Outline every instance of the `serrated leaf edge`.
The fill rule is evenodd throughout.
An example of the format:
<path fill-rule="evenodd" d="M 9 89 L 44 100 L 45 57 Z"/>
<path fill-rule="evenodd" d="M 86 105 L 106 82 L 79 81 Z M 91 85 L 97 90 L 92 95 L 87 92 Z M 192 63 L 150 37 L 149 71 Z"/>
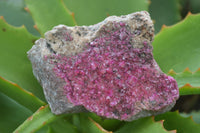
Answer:
<path fill-rule="evenodd" d="M 179 110 L 176 110 L 175 113 L 176 113 L 182 118 L 189 119 L 196 125 L 200 126 L 200 124 L 199 124 L 194 121 L 193 116 L 184 117 L 179 114 Z"/>
<path fill-rule="evenodd" d="M 174 130 L 172 130 L 168 131 L 167 128 L 166 130 L 163 124 L 164 122 L 164 120 L 156 121 L 155 120 L 155 116 L 152 116 L 151 118 L 154 123 L 160 123 L 161 124 L 163 129 L 167 132 L 176 133 L 178 131 Z"/>
<path fill-rule="evenodd" d="M 176 25 L 180 24 L 181 23 L 187 19 L 192 16 L 195 16 L 197 14 L 193 14 L 189 11 L 184 19 L 179 22 L 175 24 L 170 26 L 168 26 L 164 25 L 166 24 L 162 25 L 161 30 L 156 34 L 159 34 L 164 31 L 170 28 L 175 26 Z"/>
<path fill-rule="evenodd" d="M 29 32 L 28 31 L 25 25 L 24 25 L 17 27 L 12 25 L 8 23 L 7 22 L 3 16 L 0 16 L 0 21 L 3 21 L 5 24 L 6 25 L 9 27 L 10 27 L 16 30 L 24 30 L 24 32 L 30 36 L 34 37 L 32 38 L 37 38 L 38 40 L 38 37 L 33 35 Z"/>
<path fill-rule="evenodd" d="M 168 71 L 170 72 L 166 73 L 170 76 L 179 75 L 184 73 L 193 74 L 200 73 L 200 68 L 199 68 L 194 72 L 192 72 L 188 67 L 184 69 L 183 72 L 179 73 L 177 73 L 172 69 Z M 193 86 L 189 83 L 186 83 L 186 84 L 180 87 L 179 90 L 188 88 L 189 89 L 200 89 L 200 86 Z"/>

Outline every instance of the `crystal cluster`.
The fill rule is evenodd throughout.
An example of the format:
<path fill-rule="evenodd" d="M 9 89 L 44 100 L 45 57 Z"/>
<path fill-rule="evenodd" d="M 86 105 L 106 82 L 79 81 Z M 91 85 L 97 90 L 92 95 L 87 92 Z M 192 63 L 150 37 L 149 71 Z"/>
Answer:
<path fill-rule="evenodd" d="M 43 87 L 46 98 L 49 103 L 52 110 L 55 114 L 75 112 L 80 112 L 85 109 L 107 118 L 113 118 L 128 121 L 142 117 L 162 113 L 171 109 L 175 103 L 179 96 L 178 87 L 176 81 L 171 77 L 166 75 L 162 72 L 153 58 L 151 43 L 153 39 L 153 26 L 147 12 L 140 12 L 120 17 L 113 16 L 108 18 L 102 22 L 93 26 L 73 27 L 69 27 L 63 26 L 54 28 L 53 30 L 46 33 L 45 39 L 39 40 L 33 48 L 28 52 L 30 60 L 32 61 L 34 74 L 40 82 Z"/>

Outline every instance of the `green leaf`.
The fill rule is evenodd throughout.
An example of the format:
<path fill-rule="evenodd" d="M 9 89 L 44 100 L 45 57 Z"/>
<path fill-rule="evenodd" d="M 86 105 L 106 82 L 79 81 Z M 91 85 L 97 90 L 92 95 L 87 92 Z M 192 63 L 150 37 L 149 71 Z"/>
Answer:
<path fill-rule="evenodd" d="M 52 132 L 57 133 L 62 133 L 66 131 L 70 133 L 79 133 L 76 126 L 72 125 L 68 120 L 68 117 L 65 118 L 66 117 L 61 118 L 55 121 L 48 125 L 51 127 Z"/>
<path fill-rule="evenodd" d="M 21 87 L 14 83 L 10 82 L 6 80 L 1 77 L 0 78 L 0 91 L 20 104 L 29 109 L 33 112 L 37 110 L 37 109 L 43 105 L 47 104 L 45 103 L 39 99 L 31 93 L 21 88 Z"/>
<path fill-rule="evenodd" d="M 196 72 L 192 72 L 188 69 L 190 68 L 186 68 L 182 73 L 177 73 L 172 70 L 169 71 L 168 74 L 169 75 L 175 78 L 178 84 L 180 95 L 185 95 L 200 94 L 200 70 L 199 68 Z"/>
<path fill-rule="evenodd" d="M 32 46 L 34 41 L 38 38 L 30 34 L 23 26 L 18 28 L 8 25 L 3 19 L 1 16 L 0 21 L 0 38 L 1 36 L 0 43 L 0 76 L 8 80 L 17 84 L 24 89 L 32 93 L 41 99 L 44 100 L 43 92 L 41 87 L 33 75 L 32 72 L 31 64 L 27 57 L 27 52 Z M 1 84 L 0 87 L 2 87 Z M 7 88 L 2 88 L 5 89 Z"/>
<path fill-rule="evenodd" d="M 190 11 L 193 13 L 199 13 L 200 11 L 200 7 L 199 9 L 200 5 L 200 1 L 198 0 L 190 0 Z"/>
<path fill-rule="evenodd" d="M 163 127 L 163 121 L 157 122 L 155 122 L 153 117 L 145 117 L 147 118 L 143 118 L 130 122 L 126 122 L 123 127 L 119 129 L 116 133 L 166 133 L 169 131 L 166 131 Z"/>
<path fill-rule="evenodd" d="M 89 117 L 88 113 L 78 113 L 80 114 L 75 114 L 72 116 L 72 120 L 73 124 L 77 127 L 79 132 L 88 133 L 112 133 L 108 131 L 103 128 L 100 124 L 96 122 L 91 118 Z"/>
<path fill-rule="evenodd" d="M 31 111 L 29 110 L 17 103 L 13 100 L 8 97 L 0 92 L 0 132 L 3 133 L 10 133 L 14 131 L 27 117 L 31 115 Z"/>
<path fill-rule="evenodd" d="M 51 113 L 51 111 L 49 107 L 50 106 L 43 106 L 40 108 L 31 116 L 23 123 L 13 132 L 16 133 L 29 133 L 38 131 L 39 129 L 52 122 L 53 121 L 54 121 L 60 117 L 58 116 L 57 116 Z"/>
<path fill-rule="evenodd" d="M 73 26 L 75 25 L 75 21 L 70 11 L 64 5 L 62 0 L 47 0 L 49 1 L 41 0 L 25 0 L 27 6 L 36 24 L 37 28 L 41 34 L 42 35 L 47 31 L 51 29 L 55 26 L 60 24 L 64 24 L 69 26 Z"/>
<path fill-rule="evenodd" d="M 5 20 L 10 24 L 16 26 L 20 26 L 24 25 L 26 26 L 28 31 L 35 35 L 38 35 L 39 37 L 39 33 L 36 31 L 37 30 L 33 28 L 34 23 L 32 19 L 30 14 L 24 10 L 25 3 L 24 0 L 1 0 L 0 3 L 0 16 L 4 16 Z"/>
<path fill-rule="evenodd" d="M 190 117 L 186 118 L 185 118 L 180 115 L 179 115 L 178 111 L 174 112 L 169 112 L 159 115 L 155 117 L 155 120 L 164 120 L 164 124 L 163 124 L 166 129 L 169 130 L 177 130 L 177 133 L 196 133 L 200 132 L 200 124 L 195 123 Z"/>
<path fill-rule="evenodd" d="M 194 121 L 195 122 L 199 124 L 200 124 L 200 111 L 193 111 L 187 114 L 188 113 L 180 113 L 181 116 L 186 117 L 192 117 L 192 118 Z"/>
<path fill-rule="evenodd" d="M 109 131 L 116 131 L 120 126 L 121 125 L 122 125 L 126 122 L 115 119 L 106 119 L 99 116 L 94 113 L 88 113 L 88 117 L 90 117 L 91 118 L 99 124 L 105 129 Z"/>
<path fill-rule="evenodd" d="M 189 14 L 184 20 L 171 27 L 166 27 L 162 29 L 160 33 L 157 34 L 153 43 L 154 51 L 153 50 L 154 57 L 157 62 L 162 70 L 166 73 L 171 69 L 173 69 L 177 72 L 181 72 L 187 67 L 192 71 L 196 71 L 200 66 L 200 44 L 199 46 L 200 38 L 200 24 L 199 26 L 200 18 L 200 14 L 195 15 L 191 15 Z"/>
<path fill-rule="evenodd" d="M 152 19 L 155 21 L 155 26 L 154 24 L 155 29 L 155 33 L 158 33 L 160 30 L 163 24 L 167 25 L 171 25 L 177 23 L 181 18 L 179 8 L 180 8 L 179 4 L 179 0 L 151 0 L 151 3 L 149 7 L 149 11 Z"/>
<path fill-rule="evenodd" d="M 89 25 L 97 23 L 101 21 L 107 17 L 107 16 L 114 15 L 124 15 L 138 11 L 146 10 L 147 12 L 148 8 L 149 2 L 148 0 L 125 0 L 127 1 L 119 0 L 113 0 L 115 1 L 109 0 L 64 0 L 64 1 L 66 5 L 70 10 L 74 12 L 75 18 L 76 22 L 77 20 L 78 25 Z"/>

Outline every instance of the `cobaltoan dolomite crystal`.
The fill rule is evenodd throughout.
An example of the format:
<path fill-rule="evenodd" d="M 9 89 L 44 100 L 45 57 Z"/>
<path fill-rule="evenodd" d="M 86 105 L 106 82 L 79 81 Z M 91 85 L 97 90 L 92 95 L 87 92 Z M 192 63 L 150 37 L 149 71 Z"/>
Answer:
<path fill-rule="evenodd" d="M 155 61 L 152 54 L 152 44 L 154 33 L 153 24 L 147 12 L 143 11 L 144 12 L 138 12 L 124 16 L 110 16 L 100 23 L 90 26 L 80 26 L 70 27 L 63 25 L 56 26 L 45 34 L 45 38 L 37 40 L 36 43 L 28 53 L 28 56 L 32 63 L 33 69 L 33 73 L 43 87 L 45 96 L 53 113 L 57 114 L 79 112 L 87 110 L 101 116 L 108 118 L 113 118 L 121 120 L 130 121 L 142 117 L 159 114 L 170 110 L 174 105 L 179 96 L 179 93 L 176 81 L 171 77 L 164 74 Z"/>

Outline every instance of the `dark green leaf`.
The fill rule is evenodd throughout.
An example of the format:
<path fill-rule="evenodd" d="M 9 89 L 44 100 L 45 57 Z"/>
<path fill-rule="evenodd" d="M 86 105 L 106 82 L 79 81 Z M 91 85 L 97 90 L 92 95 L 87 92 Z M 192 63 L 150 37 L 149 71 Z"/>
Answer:
<path fill-rule="evenodd" d="M 155 122 L 153 119 L 153 117 L 145 117 L 147 118 L 143 118 L 130 122 L 126 122 L 126 124 L 115 133 L 167 133 L 167 132 L 163 127 L 163 123 L 162 121 L 158 122 Z"/>
<path fill-rule="evenodd" d="M 151 3 L 149 9 L 150 14 L 152 19 L 155 21 L 155 26 L 154 24 L 155 29 L 155 33 L 159 32 L 163 24 L 167 25 L 171 25 L 176 23 L 181 19 L 180 12 L 179 0 L 151 0 Z"/>
<path fill-rule="evenodd" d="M 0 132 L 3 133 L 10 133 L 14 131 L 27 117 L 31 115 L 32 112 L 31 111 L 27 109 L 22 106 L 0 92 Z"/>
<path fill-rule="evenodd" d="M 190 117 L 186 118 L 181 116 L 178 112 L 168 112 L 163 114 L 162 114 L 155 117 L 155 120 L 164 120 L 164 127 L 168 130 L 177 130 L 177 133 L 199 133 L 200 131 L 200 124 L 195 123 Z"/>

